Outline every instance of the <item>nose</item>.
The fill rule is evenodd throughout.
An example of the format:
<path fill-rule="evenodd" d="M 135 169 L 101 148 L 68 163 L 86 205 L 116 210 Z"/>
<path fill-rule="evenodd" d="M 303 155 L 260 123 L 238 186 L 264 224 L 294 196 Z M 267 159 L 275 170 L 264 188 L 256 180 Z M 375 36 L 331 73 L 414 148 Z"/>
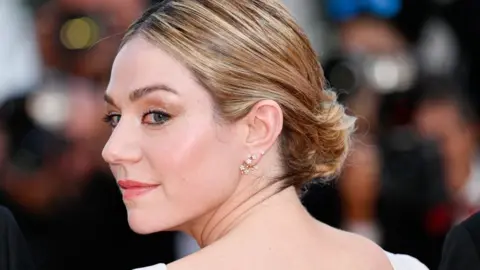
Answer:
<path fill-rule="evenodd" d="M 120 124 L 113 130 L 113 131 L 109 139 L 105 145 L 102 152 L 102 156 L 104 160 L 108 163 L 112 165 L 131 164 L 140 161 L 142 154 L 139 135 L 134 128 L 129 128 Z"/>

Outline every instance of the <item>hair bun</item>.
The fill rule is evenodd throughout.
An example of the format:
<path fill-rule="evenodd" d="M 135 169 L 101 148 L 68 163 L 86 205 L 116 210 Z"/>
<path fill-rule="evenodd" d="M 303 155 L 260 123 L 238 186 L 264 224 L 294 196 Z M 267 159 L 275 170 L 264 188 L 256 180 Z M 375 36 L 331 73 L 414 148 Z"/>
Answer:
<path fill-rule="evenodd" d="M 325 91 L 332 96 L 332 101 L 328 104 L 322 104 L 323 107 L 317 115 L 317 136 L 316 143 L 311 146 L 315 154 L 311 161 L 315 168 L 312 172 L 311 178 L 321 178 L 326 180 L 335 177 L 339 172 L 348 153 L 350 146 L 350 138 L 354 130 L 356 118 L 345 113 L 345 107 L 337 101 L 336 94 L 330 90 Z"/>

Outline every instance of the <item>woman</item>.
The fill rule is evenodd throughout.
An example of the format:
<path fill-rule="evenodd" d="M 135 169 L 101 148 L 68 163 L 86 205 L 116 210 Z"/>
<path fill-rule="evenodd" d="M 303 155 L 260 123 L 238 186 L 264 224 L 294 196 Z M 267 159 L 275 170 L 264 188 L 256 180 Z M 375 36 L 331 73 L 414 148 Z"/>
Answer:
<path fill-rule="evenodd" d="M 113 66 L 110 82 L 106 91 L 107 113 L 105 119 L 114 129 L 103 151 L 103 157 L 108 162 L 122 192 L 131 228 L 138 233 L 144 234 L 168 230 L 178 230 L 191 234 L 202 248 L 199 252 L 167 265 L 158 265 L 148 269 L 186 270 L 245 269 L 394 269 L 386 254 L 377 246 L 364 238 L 336 230 L 313 219 L 302 206 L 298 197 L 298 189 L 305 181 L 318 177 L 329 179 L 338 172 L 347 153 L 354 120 L 346 114 L 333 93 L 327 90 L 317 58 L 305 36 L 279 1 L 166 0 L 151 8 L 129 29 Z"/>

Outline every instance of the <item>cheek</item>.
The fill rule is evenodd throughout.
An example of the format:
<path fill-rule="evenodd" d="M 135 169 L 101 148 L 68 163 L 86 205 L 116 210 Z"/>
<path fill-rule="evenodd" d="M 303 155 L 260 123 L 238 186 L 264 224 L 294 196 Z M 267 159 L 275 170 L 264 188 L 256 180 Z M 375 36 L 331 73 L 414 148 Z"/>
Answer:
<path fill-rule="evenodd" d="M 200 211 L 205 211 L 216 206 L 228 197 L 234 190 L 239 178 L 238 163 L 232 153 L 236 153 L 234 138 L 226 129 L 216 126 L 213 121 L 180 121 L 176 123 L 172 122 L 170 126 L 166 126 L 165 130 L 160 131 L 155 135 L 149 136 L 144 140 L 146 157 L 153 174 L 162 183 L 165 196 L 169 203 L 170 207 L 176 208 L 177 212 L 181 212 L 187 215 L 201 215 Z"/>

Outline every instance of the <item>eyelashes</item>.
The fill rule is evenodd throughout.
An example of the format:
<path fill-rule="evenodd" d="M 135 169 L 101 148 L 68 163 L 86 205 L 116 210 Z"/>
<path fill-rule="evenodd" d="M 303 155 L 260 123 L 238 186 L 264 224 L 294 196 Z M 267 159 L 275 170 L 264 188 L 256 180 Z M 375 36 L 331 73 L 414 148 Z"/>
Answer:
<path fill-rule="evenodd" d="M 160 110 L 148 110 L 148 111 L 142 114 L 142 119 L 141 117 L 142 124 L 143 124 L 151 126 L 156 126 L 164 124 L 166 122 L 171 119 L 171 115 L 168 114 Z M 107 124 L 114 128 L 118 125 L 121 119 L 121 114 L 111 112 L 113 113 L 108 113 L 104 116 L 102 120 Z"/>
<path fill-rule="evenodd" d="M 163 124 L 172 118 L 171 117 L 170 115 L 160 110 L 150 110 L 143 114 L 142 121 L 142 123 L 149 125 L 159 125 Z"/>
<path fill-rule="evenodd" d="M 120 114 L 112 113 L 108 113 L 102 118 L 103 122 L 104 122 L 109 125 L 113 128 L 117 126 L 120 120 L 121 116 Z"/>

